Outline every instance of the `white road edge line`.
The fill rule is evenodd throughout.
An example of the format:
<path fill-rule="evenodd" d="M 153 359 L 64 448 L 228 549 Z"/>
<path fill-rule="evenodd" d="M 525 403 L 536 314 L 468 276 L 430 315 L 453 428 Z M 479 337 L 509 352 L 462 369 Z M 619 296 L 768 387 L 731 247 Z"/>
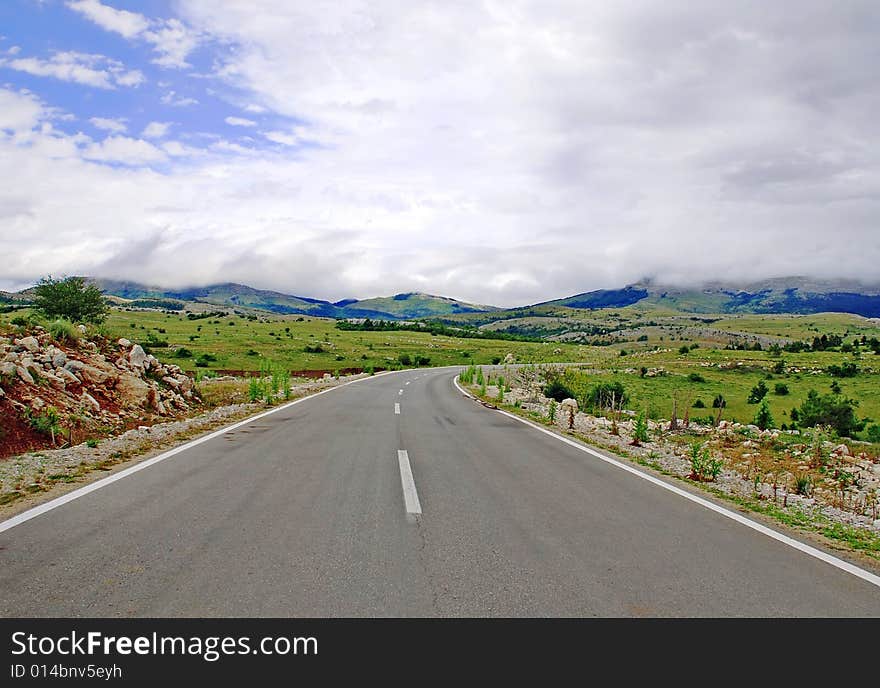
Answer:
<path fill-rule="evenodd" d="M 374 375 L 357 379 L 321 391 L 273 408 L 217 430 L 200 438 L 193 440 L 119 472 L 25 511 L 0 523 L 0 533 L 5 531 L 115 482 L 198 445 L 211 440 L 239 427 L 246 425 L 255 421 L 326 393 L 366 380 L 403 371 L 385 371 Z"/>
<path fill-rule="evenodd" d="M 422 511 L 415 484 L 407 451 L 405 450 L 398 450 L 398 458 L 402 487 L 407 514 L 421 515 Z"/>
<path fill-rule="evenodd" d="M 804 543 L 728 509 L 673 485 L 624 463 L 560 435 L 509 412 L 499 409 L 498 412 L 590 455 L 658 486 L 780 542 L 859 578 L 880 588 L 880 577 L 855 565 Z M 477 399 L 460 386 L 457 374 L 452 382 L 460 392 L 472 399 Z"/>
<path fill-rule="evenodd" d="M 400 405 L 399 403 L 395 403 L 394 407 L 394 411 L 395 415 L 400 415 L 401 412 Z"/>

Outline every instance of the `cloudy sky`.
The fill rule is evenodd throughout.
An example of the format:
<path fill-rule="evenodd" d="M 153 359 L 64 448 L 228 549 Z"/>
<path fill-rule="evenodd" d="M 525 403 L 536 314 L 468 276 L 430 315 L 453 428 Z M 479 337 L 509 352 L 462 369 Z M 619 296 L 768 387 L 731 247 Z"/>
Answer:
<path fill-rule="evenodd" d="M 514 306 L 649 278 L 681 284 L 706 279 L 745 280 L 794 274 L 880 280 L 880 5 L 875 1 L 534 1 L 346 2 L 342 0 L 2 0 L 0 21 L 0 288 L 23 287 L 42 275 L 86 274 L 179 286 L 231 281 L 332 300 L 418 290 L 484 303 Z"/>

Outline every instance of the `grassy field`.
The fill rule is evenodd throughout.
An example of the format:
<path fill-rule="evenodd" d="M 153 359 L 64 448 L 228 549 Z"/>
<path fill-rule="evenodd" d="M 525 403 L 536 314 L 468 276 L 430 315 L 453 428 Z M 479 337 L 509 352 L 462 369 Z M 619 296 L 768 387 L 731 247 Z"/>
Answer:
<path fill-rule="evenodd" d="M 751 424 L 759 406 L 747 402 L 751 390 L 763 379 L 769 390 L 766 399 L 777 427 L 790 423 L 791 410 L 801 405 L 810 389 L 814 389 L 823 394 L 828 393 L 834 381 L 843 395 L 859 401 L 858 415 L 880 422 L 880 358 L 872 354 L 858 358 L 859 375 L 849 378 L 835 378 L 827 373 L 828 366 L 837 365 L 854 357 L 836 352 L 788 354 L 778 357 L 759 351 L 708 350 L 700 348 L 685 355 L 667 350 L 605 359 L 600 368 L 587 372 L 572 372 L 569 376 L 573 391 L 582 397 L 596 383 L 617 380 L 623 384 L 629 397 L 626 408 L 636 411 L 646 410 L 651 418 L 670 418 L 675 398 L 679 420 L 688 408 L 692 419 L 708 417 L 714 413 L 712 405 L 715 395 L 722 395 L 727 403 L 721 418 Z M 785 385 L 789 393 L 783 395 L 775 393 L 776 384 Z M 781 359 L 785 373 L 772 372 Z M 693 408 L 698 399 L 706 408 Z M 649 369 L 648 376 L 642 376 L 642 367 Z"/>
<path fill-rule="evenodd" d="M 264 362 L 270 361 L 290 370 L 341 370 L 347 368 L 386 368 L 401 367 L 401 356 L 422 356 L 430 359 L 429 366 L 457 365 L 470 363 L 489 364 L 511 352 L 519 362 L 590 361 L 590 347 L 575 345 L 458 338 L 403 331 L 366 332 L 336 330 L 334 320 L 304 316 L 263 316 L 255 321 L 236 315 L 189 320 L 184 315 L 150 311 L 133 311 L 114 309 L 99 330 L 110 339 L 124 337 L 151 349 L 159 359 L 175 362 L 186 370 L 196 370 L 200 356 L 203 370 L 259 370 Z M 0 324 L 10 331 L 15 329 L 8 324 L 13 317 L 27 317 L 27 310 L 0 315 Z M 191 356 L 181 358 L 180 348 L 191 352 Z"/>
<path fill-rule="evenodd" d="M 652 321 L 659 325 L 636 330 L 617 330 L 621 337 L 608 347 L 579 344 L 472 339 L 405 331 L 344 331 L 336 329 L 334 320 L 307 316 L 247 315 L 230 314 L 192 320 L 179 313 L 114 308 L 101 330 L 110 339 L 124 337 L 150 348 L 160 359 L 175 362 L 187 371 L 258 371 L 268 362 L 292 371 L 305 370 L 385 369 L 405 366 L 418 355 L 429 359 L 429 366 L 490 364 L 512 353 L 518 363 L 580 363 L 584 369 L 572 382 L 580 395 L 599 381 L 621 380 L 629 394 L 628 408 L 635 411 L 646 409 L 651 418 L 670 418 L 674 398 L 680 419 L 689 407 L 691 418 L 704 418 L 713 413 L 712 401 L 720 393 L 727 403 L 722 418 L 751 423 L 759 406 L 746 403 L 750 391 L 762 378 L 770 390 L 766 398 L 776 425 L 790 424 L 791 410 L 801 404 L 811 388 L 826 394 L 835 381 L 844 395 L 859 401 L 858 415 L 880 423 L 880 358 L 863 347 L 859 356 L 837 351 L 785 353 L 779 358 L 768 351 L 726 350 L 716 334 L 703 335 L 704 323 L 684 314 L 660 316 L 657 310 L 635 307 L 575 313 L 592 324 L 605 323 L 609 329 Z M 748 332 L 775 337 L 810 340 L 820 334 L 838 334 L 850 342 L 858 336 L 880 337 L 878 322 L 844 314 L 801 315 L 745 316 L 710 318 L 713 331 Z M 850 360 L 858 364 L 858 376 L 832 379 L 827 368 Z M 0 315 L 0 328 L 13 333 L 12 317 L 27 317 L 27 310 Z M 700 346 L 683 355 L 679 347 L 696 343 Z M 775 386 L 781 383 L 787 386 L 788 394 L 775 394 Z M 782 359 L 784 372 L 772 372 Z M 692 407 L 700 399 L 705 408 Z M 632 333 L 642 333 L 640 342 Z"/>

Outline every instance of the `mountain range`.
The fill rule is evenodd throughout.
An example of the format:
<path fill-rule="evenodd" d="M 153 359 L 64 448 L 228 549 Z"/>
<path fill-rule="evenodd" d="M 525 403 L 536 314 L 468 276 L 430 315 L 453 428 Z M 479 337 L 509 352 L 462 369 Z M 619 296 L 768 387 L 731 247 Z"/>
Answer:
<path fill-rule="evenodd" d="M 442 317 L 471 313 L 498 313 L 542 306 L 547 307 L 596 310 L 636 305 L 688 313 L 777 313 L 806 314 L 822 312 L 845 312 L 870 317 L 880 317 L 880 287 L 842 280 L 817 280 L 804 277 L 787 277 L 740 285 L 716 283 L 693 287 L 681 287 L 659 284 L 646 280 L 618 289 L 595 290 L 515 309 L 503 309 L 417 292 L 411 292 L 362 300 L 348 299 L 335 302 L 261 289 L 234 283 L 226 283 L 182 289 L 171 289 L 128 281 L 90 278 L 106 295 L 130 301 L 139 306 L 171 307 L 182 308 L 187 302 L 261 310 L 281 314 L 296 314 L 335 318 L 365 318 L 401 320 Z M 31 289 L 11 294 L 0 294 L 0 300 L 19 300 L 28 298 Z"/>

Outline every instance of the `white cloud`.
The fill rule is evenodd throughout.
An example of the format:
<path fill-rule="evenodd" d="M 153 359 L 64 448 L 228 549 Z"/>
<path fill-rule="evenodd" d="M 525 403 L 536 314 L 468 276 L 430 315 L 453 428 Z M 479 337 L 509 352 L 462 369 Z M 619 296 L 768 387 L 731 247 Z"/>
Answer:
<path fill-rule="evenodd" d="M 101 3 L 97 0 L 69 0 L 66 5 L 106 30 L 117 33 L 127 38 L 133 38 L 147 29 L 150 23 L 143 15 L 125 10 L 120 10 Z"/>
<path fill-rule="evenodd" d="M 96 117 L 88 119 L 90 123 L 97 128 L 115 133 L 123 133 L 128 129 L 123 119 L 119 119 Z"/>
<path fill-rule="evenodd" d="M 230 126 L 249 127 L 253 127 L 257 124 L 255 121 L 244 118 L 237 117 L 231 116 L 227 116 L 224 121 Z"/>
<path fill-rule="evenodd" d="M 464 3 L 291 3 L 262 0 L 180 0 L 181 21 L 220 46 L 217 75 L 241 103 L 261 103 L 273 110 L 271 130 L 293 142 L 297 150 L 236 144 L 202 135 L 156 147 L 136 139 L 92 143 L 41 128 L 47 116 L 26 97 L 11 97 L 13 134 L 0 136 L 0 255 L 7 256 L 0 278 L 23 281 L 48 273 L 97 274 L 171 284 L 232 280 L 322 298 L 359 297 L 421 289 L 499 306 L 529 303 L 654 275 L 658 280 L 738 279 L 797 273 L 876 280 L 880 254 L 876 223 L 880 191 L 880 129 L 874 116 L 880 97 L 876 74 L 877 11 L 862 3 L 858 22 L 845 21 L 838 5 L 804 0 L 793 23 L 789 6 L 756 1 L 688 4 L 646 2 Z M 83 154 L 125 163 L 125 168 L 88 163 Z M 166 92 L 166 106 L 184 97 Z M 281 125 L 285 114 L 302 126 Z"/>
<path fill-rule="evenodd" d="M 277 131 L 269 131 L 267 132 L 263 132 L 263 136 L 267 139 L 273 142 L 289 146 L 294 146 L 301 143 L 301 139 L 296 134 Z"/>
<path fill-rule="evenodd" d="M 160 103 L 174 107 L 186 107 L 198 104 L 199 100 L 189 97 L 178 96 L 174 90 L 171 90 L 161 96 Z"/>
<path fill-rule="evenodd" d="M 257 104 L 252 103 L 247 105 L 242 108 L 247 112 L 257 114 L 262 114 L 268 111 L 267 109 Z"/>
<path fill-rule="evenodd" d="M 166 136 L 173 123 L 167 122 L 162 122 L 152 121 L 144 129 L 141 135 L 145 138 L 162 138 Z"/>
<path fill-rule="evenodd" d="M 113 8 L 96 0 L 68 0 L 67 5 L 104 29 L 119 34 L 128 39 L 139 39 L 150 43 L 159 55 L 152 61 L 162 67 L 182 68 L 190 66 L 187 60 L 188 55 L 197 47 L 201 39 L 199 35 L 176 18 L 152 20 L 139 13 Z"/>
<path fill-rule="evenodd" d="M 85 159 L 103 162 L 113 162 L 136 166 L 164 161 L 167 157 L 163 151 L 146 141 L 123 136 L 111 136 L 100 142 L 93 143 L 84 150 L 82 155 Z"/>
<path fill-rule="evenodd" d="M 22 92 L 17 92 L 4 88 L 0 88 L 0 131 L 5 130 L 13 132 L 27 132 L 34 128 L 44 117 L 44 108 L 36 97 L 30 94 Z"/>
<path fill-rule="evenodd" d="M 0 59 L 0 65 L 37 76 L 50 77 L 61 80 L 109 90 L 118 86 L 136 86 L 144 82 L 143 74 L 138 70 L 128 70 L 119 62 L 101 55 L 89 54 L 68 51 L 54 53 L 50 59 L 46 60 L 30 57 L 10 59 Z"/>

